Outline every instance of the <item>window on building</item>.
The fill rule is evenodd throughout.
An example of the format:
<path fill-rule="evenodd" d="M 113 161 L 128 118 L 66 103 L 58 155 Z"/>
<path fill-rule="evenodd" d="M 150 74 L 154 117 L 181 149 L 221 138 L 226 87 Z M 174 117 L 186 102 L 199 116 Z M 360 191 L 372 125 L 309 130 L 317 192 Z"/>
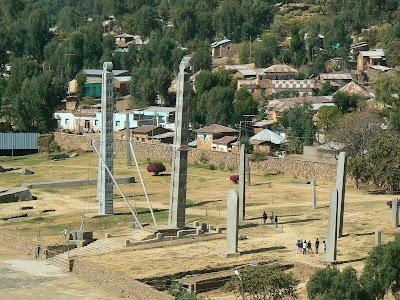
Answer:
<path fill-rule="evenodd" d="M 90 91 L 89 87 L 86 87 L 85 90 L 86 92 L 84 93 L 89 94 L 89 89 Z"/>
<path fill-rule="evenodd" d="M 206 135 L 203 135 L 203 140 L 206 141 Z"/>
<path fill-rule="evenodd" d="M 95 120 L 95 123 L 93 124 L 98 125 L 99 121 L 100 120 Z"/>
<path fill-rule="evenodd" d="M 65 124 L 68 124 L 69 120 L 70 119 L 65 119 Z"/>
<path fill-rule="evenodd" d="M 116 126 L 120 126 L 120 121 L 116 121 Z"/>
<path fill-rule="evenodd" d="M 93 96 L 96 96 L 96 87 L 93 87 Z"/>

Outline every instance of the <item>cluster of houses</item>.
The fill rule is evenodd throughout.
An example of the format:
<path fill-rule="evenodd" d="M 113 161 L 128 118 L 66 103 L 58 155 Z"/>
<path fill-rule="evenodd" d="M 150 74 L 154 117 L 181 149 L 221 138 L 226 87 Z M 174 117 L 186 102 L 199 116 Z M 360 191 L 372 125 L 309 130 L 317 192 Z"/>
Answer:
<path fill-rule="evenodd" d="M 320 90 L 328 82 L 333 89 L 351 94 L 359 94 L 366 98 L 371 98 L 372 94 L 364 88 L 356 84 L 353 80 L 363 83 L 367 83 L 383 73 L 392 70 L 386 66 L 386 58 L 382 49 L 369 50 L 367 43 L 358 43 L 351 46 L 351 52 L 358 57 L 357 62 L 357 69 L 351 73 L 322 73 L 314 78 L 298 79 L 299 71 L 291 66 L 283 64 L 274 65 L 264 68 L 255 68 L 254 64 L 232 64 L 218 63 L 213 70 L 215 72 L 222 68 L 228 71 L 231 77 L 237 80 L 237 89 L 247 89 L 254 97 L 266 96 L 287 91 L 297 91 L 300 97 L 288 98 L 276 98 L 269 101 L 265 112 L 268 117 L 263 120 L 253 120 L 250 141 L 256 151 L 266 151 L 277 150 L 286 140 L 283 135 L 269 128 L 278 120 L 283 111 L 305 101 L 311 102 L 312 109 L 315 113 L 323 106 L 333 106 L 332 96 L 312 96 L 316 90 Z M 119 98 L 114 115 L 114 133 L 121 138 L 125 137 L 128 117 L 133 140 L 148 143 L 172 143 L 175 118 L 175 107 L 153 106 L 141 109 L 129 109 L 128 103 L 129 97 L 128 85 L 131 79 L 130 70 L 113 70 L 114 78 L 114 86 Z M 68 93 L 64 107 L 55 113 L 60 131 L 76 133 L 95 133 L 100 131 L 101 123 L 101 117 L 99 99 L 101 95 L 101 76 L 102 70 L 90 69 L 82 69 L 87 78 L 84 84 L 86 97 L 98 100 L 89 107 L 79 106 L 76 96 L 77 82 L 74 78 L 69 84 Z M 214 124 L 195 130 L 197 138 L 190 142 L 188 146 L 203 149 L 227 152 L 238 152 L 238 141 L 241 135 L 238 130 Z M 235 46 L 228 38 L 211 44 L 212 55 L 214 62 L 221 58 L 227 58 L 235 54 Z M 124 33 L 115 36 L 117 51 L 126 52 L 131 44 L 135 44 L 138 50 L 149 41 L 144 41 L 138 36 Z M 103 21 L 103 29 L 105 34 L 112 34 L 112 20 Z M 176 91 L 176 79 L 169 88 L 170 98 L 174 98 Z M 190 78 L 194 84 L 197 73 Z"/>

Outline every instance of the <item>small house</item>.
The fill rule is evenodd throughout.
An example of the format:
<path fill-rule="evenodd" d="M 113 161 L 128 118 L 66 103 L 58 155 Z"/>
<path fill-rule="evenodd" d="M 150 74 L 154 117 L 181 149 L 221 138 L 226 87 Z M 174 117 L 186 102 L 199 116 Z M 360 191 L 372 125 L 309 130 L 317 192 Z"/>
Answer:
<path fill-rule="evenodd" d="M 251 137 L 250 138 L 250 142 L 253 146 L 255 151 L 266 152 L 270 152 L 268 151 L 279 149 L 281 145 L 287 141 L 285 138 L 272 131 L 268 129 L 264 129 L 255 135 Z"/>
<path fill-rule="evenodd" d="M 320 73 L 316 78 L 316 80 L 323 84 L 328 81 L 331 85 L 332 86 L 339 88 L 339 89 L 343 87 L 347 84 L 351 82 L 352 82 L 352 78 L 350 74 L 348 73 Z"/>
<path fill-rule="evenodd" d="M 215 58 L 220 58 L 224 57 L 231 56 L 234 54 L 233 45 L 232 41 L 228 39 L 224 39 L 220 41 L 217 41 L 211 44 L 212 52 L 212 57 Z"/>
<path fill-rule="evenodd" d="M 368 66 L 379 65 L 386 66 L 386 57 L 383 49 L 376 49 L 372 51 L 360 51 L 358 56 L 357 63 L 357 71 L 368 71 Z"/>
<path fill-rule="evenodd" d="M 302 96 L 312 95 L 313 90 L 315 86 L 315 82 L 314 79 L 305 79 L 303 80 L 272 80 L 271 83 L 272 93 L 276 93 L 284 91 L 295 91 L 299 92 L 299 95 Z"/>
<path fill-rule="evenodd" d="M 171 131 L 160 126 L 147 125 L 143 125 L 141 126 L 136 128 L 132 130 L 133 136 L 133 140 L 136 141 L 144 142 L 159 143 L 159 141 L 155 142 L 157 141 L 154 140 L 155 136 L 168 132 L 170 132 Z"/>
<path fill-rule="evenodd" d="M 216 124 L 214 124 L 195 130 L 197 134 L 197 148 L 199 149 L 214 150 L 214 141 L 222 138 L 226 136 L 233 137 L 231 136 L 237 137 L 239 131 L 228 127 Z M 218 142 L 222 143 L 227 141 L 223 140 Z"/>
<path fill-rule="evenodd" d="M 297 76 L 298 72 L 299 71 L 288 65 L 284 65 L 283 64 L 279 65 L 273 65 L 263 70 L 266 75 L 266 78 L 273 80 L 284 80 L 295 79 Z"/>

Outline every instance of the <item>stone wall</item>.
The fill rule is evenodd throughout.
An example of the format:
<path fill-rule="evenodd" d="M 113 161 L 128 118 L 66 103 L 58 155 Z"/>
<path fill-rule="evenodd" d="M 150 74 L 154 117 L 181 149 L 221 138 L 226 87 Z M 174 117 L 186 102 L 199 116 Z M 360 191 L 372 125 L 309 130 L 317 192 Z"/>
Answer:
<path fill-rule="evenodd" d="M 299 160 L 286 158 L 268 157 L 265 161 L 259 162 L 251 162 L 250 166 L 252 170 L 269 173 L 282 173 L 300 177 L 313 178 L 336 181 L 336 165 L 332 164 Z M 190 149 L 188 156 L 189 163 L 203 163 L 226 169 L 230 168 L 234 169 L 238 169 L 239 157 L 239 153 L 225 152 L 221 152 L 210 150 Z M 141 142 L 133 142 L 133 147 L 138 158 L 149 158 L 152 160 L 161 160 L 170 161 L 172 157 L 172 146 L 168 144 L 152 144 Z M 64 149 L 72 149 L 93 150 L 91 143 L 92 136 L 88 135 L 77 135 L 61 133 L 55 133 L 55 141 Z M 124 140 L 115 139 L 114 144 L 114 153 L 117 155 L 125 155 L 126 145 Z M 94 134 L 97 146 L 99 141 Z"/>
<path fill-rule="evenodd" d="M 141 300 L 141 299 L 152 300 L 160 300 L 158 299 L 172 300 L 176 298 L 164 292 L 158 291 L 152 287 L 144 283 L 138 281 L 131 277 L 105 269 L 106 268 L 84 261 L 84 258 L 76 258 L 74 262 L 73 272 L 83 277 L 90 282 L 91 281 L 101 285 L 105 288 L 121 294 L 121 298 L 127 298 Z"/>

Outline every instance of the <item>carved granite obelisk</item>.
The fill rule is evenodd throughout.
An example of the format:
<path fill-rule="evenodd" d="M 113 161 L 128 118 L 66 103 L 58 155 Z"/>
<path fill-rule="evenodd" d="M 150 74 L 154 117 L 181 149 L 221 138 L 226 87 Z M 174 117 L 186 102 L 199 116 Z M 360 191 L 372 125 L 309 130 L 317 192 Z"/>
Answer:
<path fill-rule="evenodd" d="M 397 228 L 399 225 L 399 214 L 398 203 L 398 199 L 396 198 L 395 197 L 392 201 L 392 226 L 393 228 Z"/>
<path fill-rule="evenodd" d="M 131 158 L 130 141 L 130 126 L 129 113 L 126 113 L 126 162 L 127 166 L 131 166 Z"/>
<path fill-rule="evenodd" d="M 310 183 L 311 183 L 313 191 L 313 197 L 312 208 L 315 209 L 317 208 L 317 202 L 316 187 L 316 179 L 312 179 Z"/>
<path fill-rule="evenodd" d="M 246 161 L 245 146 L 243 143 L 240 147 L 239 164 L 239 184 L 238 188 L 239 198 L 239 221 L 244 221 L 245 219 L 245 187 L 245 181 L 246 172 L 245 174 L 246 168 Z"/>
<path fill-rule="evenodd" d="M 336 188 L 338 191 L 338 210 L 337 214 L 338 216 L 338 220 L 337 224 L 338 228 L 337 237 L 339 238 L 343 236 L 344 211 L 345 207 L 345 196 L 346 174 L 346 168 L 347 162 L 346 153 L 344 152 L 340 152 L 339 154 L 337 168 Z"/>
<path fill-rule="evenodd" d="M 189 58 L 184 57 L 180 63 L 178 77 L 178 86 L 176 100 L 176 108 L 175 131 L 173 148 L 172 167 L 170 203 L 169 216 L 168 225 L 181 229 L 185 228 L 186 193 L 187 183 L 187 167 L 188 145 L 189 109 L 189 97 L 191 88 L 190 77 L 190 67 Z"/>
<path fill-rule="evenodd" d="M 230 189 L 227 196 L 227 222 L 226 227 L 227 247 L 227 251 L 219 252 L 219 254 L 226 257 L 239 256 L 241 252 L 238 252 L 238 244 L 239 216 L 238 212 L 239 206 L 239 197 L 237 189 Z"/>
<path fill-rule="evenodd" d="M 337 224 L 338 220 L 338 191 L 336 188 L 332 188 L 330 196 L 329 214 L 328 225 L 328 235 L 326 245 L 327 250 L 326 255 L 324 262 L 332 263 L 337 260 L 337 238 L 338 228 Z"/>
<path fill-rule="evenodd" d="M 101 101 L 101 124 L 100 147 L 100 153 L 112 174 L 113 172 L 113 108 L 114 98 L 113 96 L 114 82 L 112 70 L 113 66 L 111 62 L 105 62 L 103 65 Z M 99 159 L 98 184 L 97 188 L 99 201 L 99 213 L 109 215 L 113 214 L 113 182 L 111 177 L 101 159 Z"/>

